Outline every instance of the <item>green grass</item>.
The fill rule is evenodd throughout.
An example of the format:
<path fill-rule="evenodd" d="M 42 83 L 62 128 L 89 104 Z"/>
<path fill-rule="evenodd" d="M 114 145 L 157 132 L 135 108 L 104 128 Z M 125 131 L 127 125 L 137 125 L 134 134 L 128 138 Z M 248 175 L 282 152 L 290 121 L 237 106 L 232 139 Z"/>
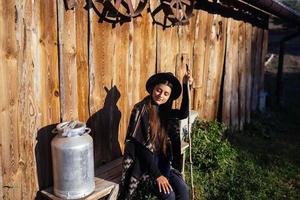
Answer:
<path fill-rule="evenodd" d="M 290 142 L 288 137 L 283 141 L 284 136 L 278 133 L 281 127 L 275 120 L 279 120 L 276 115 L 266 116 L 258 113 L 254 118 L 253 122 L 247 126 L 243 132 L 230 133 L 226 133 L 226 126 L 217 122 L 209 122 L 197 120 L 193 126 L 193 150 L 192 152 L 194 173 L 195 193 L 196 199 L 257 199 L 300 199 L 300 169 L 299 154 L 299 143 Z M 188 168 L 186 172 L 186 177 L 190 177 Z M 270 119 L 266 121 L 265 117 Z"/>

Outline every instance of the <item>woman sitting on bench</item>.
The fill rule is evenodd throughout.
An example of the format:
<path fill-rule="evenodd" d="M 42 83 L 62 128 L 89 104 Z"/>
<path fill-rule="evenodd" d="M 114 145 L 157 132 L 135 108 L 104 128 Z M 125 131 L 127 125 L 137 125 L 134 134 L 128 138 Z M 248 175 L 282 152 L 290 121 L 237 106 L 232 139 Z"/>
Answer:
<path fill-rule="evenodd" d="M 131 199 L 140 181 L 148 175 L 150 177 L 154 192 L 159 199 L 176 200 L 189 200 L 189 194 L 188 188 L 180 173 L 171 166 L 172 160 L 172 146 L 174 148 L 170 141 L 171 130 L 174 130 L 174 123 L 170 122 L 175 119 L 177 120 L 186 118 L 188 115 L 188 88 L 187 84 L 191 84 L 193 80 L 189 70 L 183 78 L 183 96 L 180 109 L 172 109 L 172 103 L 181 95 L 181 85 L 178 79 L 171 73 L 159 73 L 152 76 L 147 80 L 146 89 L 150 95 L 146 97 L 140 102 L 135 105 L 132 111 L 126 137 L 121 179 L 119 199 Z"/>

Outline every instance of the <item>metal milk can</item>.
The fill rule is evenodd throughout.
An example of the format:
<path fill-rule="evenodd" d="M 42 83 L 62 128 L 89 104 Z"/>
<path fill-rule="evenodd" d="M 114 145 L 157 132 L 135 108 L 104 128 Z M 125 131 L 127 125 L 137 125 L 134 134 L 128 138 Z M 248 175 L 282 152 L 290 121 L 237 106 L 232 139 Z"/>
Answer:
<path fill-rule="evenodd" d="M 78 121 L 68 121 L 58 124 L 57 126 L 52 132 L 57 134 L 51 142 L 51 147 L 53 166 L 54 190 L 54 194 L 59 197 L 66 199 L 73 199 L 82 198 L 92 193 L 95 189 L 94 174 L 93 140 L 89 134 L 91 130 L 83 123 Z"/>

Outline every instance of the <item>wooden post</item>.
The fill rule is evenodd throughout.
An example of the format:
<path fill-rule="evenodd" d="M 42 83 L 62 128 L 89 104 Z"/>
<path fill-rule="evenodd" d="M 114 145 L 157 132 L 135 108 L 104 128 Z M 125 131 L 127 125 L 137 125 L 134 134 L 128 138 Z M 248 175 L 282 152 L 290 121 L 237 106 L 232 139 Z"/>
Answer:
<path fill-rule="evenodd" d="M 283 83 L 282 79 L 283 73 L 284 55 L 285 49 L 285 42 L 291 39 L 300 35 L 300 31 L 297 31 L 297 32 L 287 36 L 283 38 L 280 42 L 279 58 L 278 65 L 277 75 L 276 88 L 276 99 L 278 104 L 281 104 L 282 99 L 281 99 L 283 91 Z"/>

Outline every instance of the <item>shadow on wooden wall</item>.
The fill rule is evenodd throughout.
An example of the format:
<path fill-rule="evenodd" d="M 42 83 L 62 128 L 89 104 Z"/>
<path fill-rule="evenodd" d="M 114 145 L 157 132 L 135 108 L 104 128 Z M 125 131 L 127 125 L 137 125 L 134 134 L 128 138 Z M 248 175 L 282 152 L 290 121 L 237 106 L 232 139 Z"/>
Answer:
<path fill-rule="evenodd" d="M 104 87 L 107 94 L 105 99 L 103 108 L 96 112 L 89 118 L 87 122 L 87 126 L 91 128 L 91 134 L 89 134 L 93 137 L 94 147 L 94 156 L 95 168 L 112 160 L 121 156 L 121 149 L 118 141 L 119 127 L 120 122 L 121 118 L 121 113 L 117 105 L 118 100 L 119 100 L 121 95 L 119 91 L 115 85 L 110 89 Z"/>
<path fill-rule="evenodd" d="M 54 137 L 56 135 L 52 133 L 52 131 L 56 126 L 58 124 L 52 124 L 39 129 L 38 131 L 36 141 L 37 139 L 37 145 L 36 143 L 35 150 L 36 164 L 38 180 L 39 190 L 45 189 L 53 185 L 53 173 L 52 168 L 51 147 L 51 141 Z M 37 192 L 36 199 L 43 199 L 40 193 L 41 192 Z"/>

